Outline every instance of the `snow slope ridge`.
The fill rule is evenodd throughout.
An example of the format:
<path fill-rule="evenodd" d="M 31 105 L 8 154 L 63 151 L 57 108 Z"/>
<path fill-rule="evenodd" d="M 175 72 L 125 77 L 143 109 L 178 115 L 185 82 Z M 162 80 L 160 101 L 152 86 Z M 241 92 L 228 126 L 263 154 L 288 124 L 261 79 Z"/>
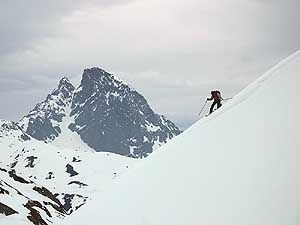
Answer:
<path fill-rule="evenodd" d="M 206 122 L 204 121 L 210 120 L 219 114 L 224 112 L 228 110 L 225 109 L 235 106 L 249 97 L 254 92 L 258 91 L 262 85 L 263 84 L 267 81 L 273 79 L 277 76 L 280 76 L 280 73 L 276 72 L 279 71 L 283 68 L 288 64 L 293 62 L 294 61 L 299 57 L 300 53 L 300 51 L 296 52 L 280 62 L 271 69 L 264 74 L 255 81 L 249 85 L 247 87 L 234 97 L 234 101 L 230 101 L 228 102 L 229 104 L 224 105 L 223 110 L 216 111 L 213 115 L 202 120 L 201 122 Z"/>
<path fill-rule="evenodd" d="M 294 99 L 298 98 L 298 86 L 300 82 L 300 52 L 298 52 L 276 66 L 259 79 L 250 85 L 227 104 L 212 115 L 198 122 L 182 134 L 172 140 L 141 163 L 139 168 L 132 170 L 112 185 L 110 189 L 102 193 L 98 193 L 95 199 L 64 222 L 63 225 L 73 225 L 96 221 L 108 225 L 185 225 L 298 225 L 300 220 L 300 172 L 299 156 L 300 140 L 298 136 L 298 130 L 300 106 L 296 104 L 292 105 Z"/>

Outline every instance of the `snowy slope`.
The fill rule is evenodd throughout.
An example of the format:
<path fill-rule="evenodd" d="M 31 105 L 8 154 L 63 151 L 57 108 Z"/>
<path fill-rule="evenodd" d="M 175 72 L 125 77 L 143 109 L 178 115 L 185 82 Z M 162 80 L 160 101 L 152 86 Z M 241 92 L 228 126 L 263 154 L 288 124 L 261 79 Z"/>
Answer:
<path fill-rule="evenodd" d="M 66 212 L 63 206 L 56 196 L 46 188 L 36 184 L 32 181 L 17 175 L 15 171 L 0 163 L 0 224 L 6 225 L 11 224 L 17 225 L 42 224 L 53 223 L 54 221 L 66 217 Z"/>
<path fill-rule="evenodd" d="M 138 160 L 110 153 L 98 153 L 76 146 L 76 143 L 72 143 L 72 147 L 68 148 L 58 147 L 55 145 L 36 140 L 23 132 L 18 124 L 10 121 L 0 120 L 0 148 L 1 152 L 0 165 L 8 171 L 15 170 L 17 176 L 21 176 L 24 180 L 31 180 L 35 184 L 21 184 L 14 182 L 6 181 L 9 179 L 8 172 L 0 174 L 0 190 L 4 181 L 13 186 L 3 185 L 6 190 L 12 190 L 10 195 L 5 195 L 0 191 L 0 205 L 4 204 L 18 211 L 19 215 L 3 216 L 0 207 L 0 224 L 10 225 L 14 225 L 22 223 L 31 224 L 27 219 L 28 211 L 23 207 L 27 200 L 36 200 L 43 204 L 43 199 L 39 196 L 35 198 L 37 194 L 33 187 L 36 184 L 41 185 L 53 193 L 63 206 L 64 214 L 69 214 L 85 204 L 92 197 L 92 193 L 101 191 L 117 177 L 131 168 Z M 43 220 L 55 221 L 48 216 L 43 214 Z M 19 191 L 24 195 L 18 195 Z M 7 199 L 9 204 L 5 204 Z"/>
<path fill-rule="evenodd" d="M 1 155 L 0 162 L 5 163 L 10 162 L 11 158 L 11 157 L 15 152 L 16 149 L 15 145 L 18 144 L 24 144 L 32 139 L 29 135 L 22 131 L 18 123 L 0 119 L 0 146 L 2 147 L 0 151 Z"/>
<path fill-rule="evenodd" d="M 128 170 L 136 160 L 114 154 L 106 153 L 98 153 L 87 151 L 82 151 L 70 148 L 59 148 L 51 144 L 47 144 L 33 140 L 24 144 L 19 144 L 16 151 L 12 155 L 10 163 L 10 167 L 17 170 L 21 176 L 27 177 L 33 180 L 37 183 L 46 187 L 50 190 L 59 194 L 59 199 L 65 204 L 72 196 L 72 198 L 76 197 L 77 203 L 70 201 L 70 207 L 66 206 L 67 213 L 73 212 L 79 205 L 86 202 L 86 199 L 90 197 L 90 193 L 102 190 L 104 186 L 111 182 L 116 176 Z"/>
<path fill-rule="evenodd" d="M 300 80 L 300 52 L 298 52 L 276 66 L 240 93 L 232 100 L 210 116 L 202 120 L 161 148 L 161 151 L 154 153 L 141 164 L 139 168 L 132 170 L 125 176 L 115 182 L 109 190 L 103 193 L 98 193 L 95 199 L 62 224 L 71 225 L 88 223 L 92 224 L 99 220 L 99 224 L 114 225 L 186 225 L 298 225 L 300 221 L 300 151 L 300 140 L 298 136 L 299 115 L 300 107 L 294 100 L 299 96 L 298 87 Z"/>
<path fill-rule="evenodd" d="M 41 209 L 41 224 L 48 224 L 53 222 L 52 216 L 56 213 L 51 211 L 48 215 L 42 196 L 35 198 L 37 194 L 33 187 L 35 185 L 40 185 L 50 191 L 60 203 L 63 208 L 63 214 L 69 215 L 92 199 L 94 193 L 103 191 L 111 182 L 130 169 L 139 161 L 133 158 L 143 158 L 181 132 L 171 121 L 164 117 L 154 113 L 143 96 L 138 93 L 132 88 L 112 75 L 98 68 L 86 69 L 81 84 L 76 90 L 66 77 L 61 79 L 58 86 L 40 103 L 17 123 L 0 119 L 0 149 L 1 153 L 0 164 L 7 169 L 0 175 L 0 185 L 10 191 L 10 195 L 0 191 L 0 224 L 10 225 L 35 223 L 28 220 L 28 210 L 24 209 L 28 201 L 39 201 L 32 207 Z M 16 183 L 12 185 L 3 184 L 5 175 L 9 180 L 8 171 L 15 171 L 16 175 L 30 181 L 30 185 L 23 185 Z M 14 208 L 18 211 L 17 215 L 5 215 L 3 207 L 12 212 Z M 10 200 L 7 205 L 3 196 Z M 33 214 L 40 214 L 34 210 Z"/>

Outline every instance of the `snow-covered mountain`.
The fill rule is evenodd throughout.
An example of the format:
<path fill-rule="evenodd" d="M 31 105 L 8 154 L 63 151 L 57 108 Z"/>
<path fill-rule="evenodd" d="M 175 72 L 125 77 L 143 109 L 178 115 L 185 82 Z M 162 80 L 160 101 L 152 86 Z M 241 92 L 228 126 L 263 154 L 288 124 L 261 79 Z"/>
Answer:
<path fill-rule="evenodd" d="M 46 142 L 52 141 L 61 134 L 61 130 L 60 123 L 62 123 L 64 117 L 68 116 L 69 108 L 71 104 L 72 99 L 75 88 L 66 77 L 65 77 L 60 80 L 58 87 L 51 92 L 47 97 L 45 101 L 37 104 L 34 109 L 29 112 L 29 114 L 23 117 L 19 124 L 20 124 L 26 133 L 27 133 L 38 140 L 42 140 Z"/>
<path fill-rule="evenodd" d="M 146 157 L 153 151 L 180 133 L 180 130 L 170 121 L 163 116 L 157 115 L 150 107 L 144 97 L 128 85 L 119 79 L 103 70 L 98 68 L 93 68 L 84 70 L 81 83 L 79 87 L 75 89 L 68 79 L 64 77 L 60 82 L 58 87 L 51 93 L 47 97 L 45 101 L 40 103 L 27 115 L 22 118 L 19 125 L 31 136 L 39 140 L 65 147 L 75 142 L 78 148 L 87 149 L 92 149 L 99 152 L 109 152 L 136 158 Z"/>
<path fill-rule="evenodd" d="M 0 146 L 1 152 L 0 165 L 0 169 L 2 173 L 0 177 L 0 224 L 10 225 L 29 224 L 48 224 L 57 219 L 61 219 L 70 214 L 82 206 L 93 197 L 93 193 L 101 191 L 117 177 L 131 168 L 138 160 L 115 154 L 91 151 L 87 149 L 80 149 L 75 145 L 68 148 L 61 147 L 35 139 L 26 134 L 18 124 L 10 121 L 0 120 Z M 38 220 L 42 223 L 36 223 L 30 219 L 30 211 Z M 44 194 L 55 196 L 50 198 L 53 202 L 48 199 L 45 204 Z M 29 207 L 39 210 L 32 212 Z M 58 204 L 52 210 L 54 202 Z M 5 213 L 4 209 L 14 214 Z M 19 179 L 10 179 L 16 177 L 21 177 Z M 2 219 L 1 214 L 6 215 Z M 28 206 L 26 201 L 30 202 Z M 5 195 L 3 199 L 2 194 Z"/>
<path fill-rule="evenodd" d="M 164 117 L 154 113 L 144 98 L 132 88 L 112 75 L 98 68 L 85 69 L 79 88 L 75 88 L 66 77 L 60 80 L 58 87 L 53 90 L 44 101 L 40 103 L 17 123 L 0 119 L 0 145 L 1 153 L 0 164 L 2 173 L 0 183 L 0 213 L 6 216 L 0 218 L 0 225 L 4 220 L 4 224 L 48 224 L 69 215 L 92 199 L 94 193 L 103 191 L 112 181 L 131 168 L 138 160 L 133 158 L 141 158 L 146 156 L 161 145 L 180 133 L 179 129 L 171 122 Z M 18 180 L 11 179 L 13 174 Z"/>
<path fill-rule="evenodd" d="M 106 151 L 134 157 L 145 157 L 163 143 L 165 143 L 180 133 L 179 129 L 170 121 L 165 118 L 154 113 L 143 96 L 123 82 L 116 78 L 112 75 L 98 68 L 91 68 L 84 71 L 82 80 L 80 86 L 75 92 L 72 104 L 71 116 L 74 116 L 74 123 L 70 124 L 69 128 L 78 133 L 84 142 L 97 151 Z"/>
<path fill-rule="evenodd" d="M 98 193 L 94 200 L 65 221 L 65 225 L 79 225 L 96 221 L 100 224 L 113 225 L 181 225 L 185 224 L 194 225 L 298 225 L 300 220 L 300 162 L 300 140 L 298 136 L 299 114 L 299 104 L 293 104 L 299 95 L 300 71 L 300 52 L 299 51 L 276 66 L 211 115 L 201 120 L 146 159 L 141 163 L 138 170 L 132 170 L 116 181 L 106 192 Z"/>

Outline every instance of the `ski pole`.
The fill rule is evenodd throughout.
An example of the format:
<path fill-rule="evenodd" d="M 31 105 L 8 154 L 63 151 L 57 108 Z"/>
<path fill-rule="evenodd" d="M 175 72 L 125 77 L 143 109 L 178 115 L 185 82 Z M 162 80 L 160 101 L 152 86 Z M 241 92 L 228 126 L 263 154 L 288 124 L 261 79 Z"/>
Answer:
<path fill-rule="evenodd" d="M 202 112 L 207 103 L 207 99 L 205 102 L 205 103 L 201 109 L 198 115 L 200 115 Z"/>
<path fill-rule="evenodd" d="M 224 100 L 228 100 L 232 99 L 232 97 L 230 98 L 222 99 Z"/>

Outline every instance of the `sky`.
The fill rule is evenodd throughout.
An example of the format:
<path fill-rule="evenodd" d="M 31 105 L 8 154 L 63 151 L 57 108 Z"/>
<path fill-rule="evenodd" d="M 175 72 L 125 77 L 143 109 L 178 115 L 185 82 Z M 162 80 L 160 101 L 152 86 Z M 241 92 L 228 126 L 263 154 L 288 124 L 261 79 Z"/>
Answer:
<path fill-rule="evenodd" d="M 67 76 L 76 87 L 79 83 L 84 69 L 96 66 L 114 74 L 128 83 L 143 95 L 156 112 L 165 115 L 183 129 L 187 127 L 200 118 L 198 114 L 211 90 L 220 89 L 224 98 L 232 97 L 274 65 L 300 48 L 300 0 L 294 0 L 90 0 L 56 0 L 46 1 L 28 0 L 24 1 L 4 0 L 0 2 L 0 105 L 0 118 L 17 121 L 39 102 L 44 100 L 48 93 L 55 88 L 62 77 Z M 203 115 L 208 112 L 209 104 L 204 109 Z"/>

